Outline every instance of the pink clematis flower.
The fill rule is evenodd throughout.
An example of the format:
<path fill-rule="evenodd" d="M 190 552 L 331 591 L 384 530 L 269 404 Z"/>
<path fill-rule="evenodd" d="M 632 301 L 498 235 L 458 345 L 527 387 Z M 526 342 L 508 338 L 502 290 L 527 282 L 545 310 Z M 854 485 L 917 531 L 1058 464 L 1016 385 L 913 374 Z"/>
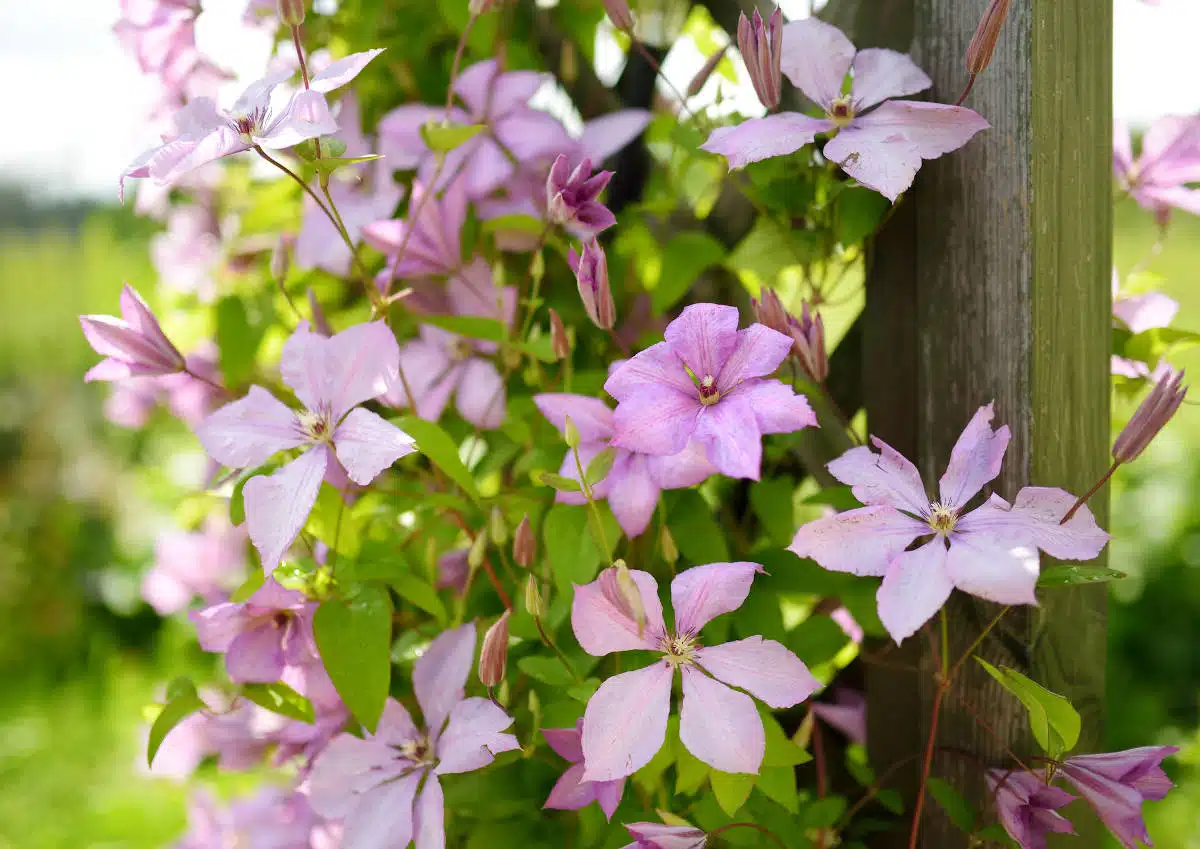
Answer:
<path fill-rule="evenodd" d="M 400 352 L 399 361 L 408 385 L 416 399 L 415 413 L 422 418 L 437 422 L 453 395 L 459 413 L 467 421 L 483 429 L 497 428 L 503 423 L 506 412 L 506 391 L 503 378 L 493 362 L 481 355 L 491 355 L 498 349 L 495 343 L 470 339 L 423 323 L 419 338 L 408 343 Z M 497 318 L 506 325 L 511 324 L 516 309 L 516 293 L 514 287 L 496 287 L 490 268 L 482 258 L 478 258 L 452 279 L 447 289 L 453 313 L 457 315 Z M 392 380 L 384 400 L 393 407 L 412 407 L 404 387 L 397 374 Z"/>
<path fill-rule="evenodd" d="M 1128 125 L 1118 120 L 1114 127 L 1113 169 L 1119 187 L 1130 194 L 1142 207 L 1157 214 L 1164 222 L 1172 207 L 1200 215 L 1200 189 L 1188 188 L 1186 184 L 1200 182 L 1200 116 L 1165 116 L 1152 124 L 1143 137 L 1140 154 L 1134 158 Z"/>
<path fill-rule="evenodd" d="M 514 721 L 498 705 L 485 698 L 464 698 L 464 689 L 473 662 L 476 636 L 473 622 L 440 634 L 413 666 L 413 686 L 425 720 L 425 729 L 418 729 L 401 703 L 389 699 L 374 734 L 358 738 L 345 733 L 335 738 L 315 762 L 306 788 L 314 810 L 327 818 L 341 818 L 345 824 L 341 849 L 388 849 L 407 846 L 412 839 L 417 849 L 437 849 L 445 845 L 443 799 L 439 776 L 477 770 L 491 763 L 496 754 L 521 748 L 514 735 L 502 732 Z"/>
<path fill-rule="evenodd" d="M 1043 775 L 1024 771 L 1012 772 L 992 768 L 987 773 L 988 786 L 995 797 L 997 817 L 1007 833 L 1024 849 L 1045 849 L 1047 833 L 1075 834 L 1073 825 L 1056 810 L 1074 801 L 1075 797 L 1064 791 L 1046 784 Z"/>
<path fill-rule="evenodd" d="M 1114 326 L 1126 328 L 1133 336 L 1152 329 L 1168 327 L 1178 311 L 1179 303 L 1161 292 L 1149 292 L 1137 295 L 1121 295 L 1119 276 L 1114 266 L 1112 284 Z M 1112 374 L 1130 378 L 1151 377 L 1150 364 L 1122 356 L 1112 355 Z"/>
<path fill-rule="evenodd" d="M 190 617 L 197 630 L 198 641 L 205 651 L 224 653 L 227 671 L 233 681 L 272 683 L 280 680 L 286 666 L 300 666 L 320 661 L 312 632 L 312 619 L 316 606 L 302 593 L 284 588 L 272 578 L 268 579 L 245 603 L 223 602 L 192 613 Z"/>
<path fill-rule="evenodd" d="M 947 470 L 940 480 L 938 500 L 928 498 L 916 467 L 879 438 L 872 439 L 880 454 L 865 445 L 851 449 L 826 467 L 836 479 L 851 486 L 855 497 L 866 506 L 816 520 L 799 529 L 789 549 L 801 557 L 810 557 L 829 570 L 884 577 L 876 597 L 881 621 L 897 643 L 911 635 L 943 605 L 954 588 L 1002 604 L 1036 604 L 1035 590 L 1039 571 L 1038 548 L 1058 559 L 1091 560 L 1109 540 L 1085 505 L 1064 525 L 1058 524 L 1076 499 L 1059 488 L 1024 487 L 1011 505 L 995 494 L 973 511 L 966 506 L 998 474 L 1010 436 L 1009 428 L 991 429 L 992 404 L 976 412 L 953 449 Z M 906 550 L 915 539 L 933 536 L 914 550 Z"/>
<path fill-rule="evenodd" d="M 216 283 L 215 276 L 225 257 L 221 229 L 211 209 L 199 204 L 174 206 L 168 214 L 166 231 L 154 235 L 150 242 L 151 259 L 163 284 L 170 288 L 195 294 L 202 302 L 210 303 L 216 295 Z"/>
<path fill-rule="evenodd" d="M 660 653 L 662 658 L 644 668 L 611 677 L 602 684 L 587 704 L 583 722 L 582 747 L 584 759 L 583 781 L 613 781 L 633 773 L 649 762 L 665 740 L 673 677 L 677 668 L 682 676 L 681 742 L 700 760 L 723 772 L 758 773 L 765 751 L 765 733 L 753 699 L 731 687 L 739 687 L 776 709 L 796 705 L 820 687 L 803 662 L 781 644 L 758 636 L 714 646 L 700 646 L 698 632 L 716 616 L 737 610 L 748 596 L 753 577 L 763 569 L 754 562 L 703 564 L 680 573 L 670 585 L 676 627 L 667 631 L 654 578 L 646 571 L 630 570 L 644 609 L 644 627 L 640 629 L 617 585 L 615 568 L 606 569 L 595 582 L 575 587 L 571 626 L 583 650 L 598 657 L 615 651 L 642 650 Z"/>
<path fill-rule="evenodd" d="M 880 48 L 857 50 L 839 29 L 814 17 L 786 24 L 782 34 L 781 70 L 804 94 L 826 112 L 822 119 L 788 111 L 714 130 L 701 149 L 726 156 L 731 168 L 777 156 L 787 155 L 814 141 L 818 134 L 837 132 L 822 148 L 825 158 L 836 163 L 852 178 L 892 200 L 910 187 L 923 160 L 934 159 L 959 148 L 990 124 L 968 108 L 924 102 L 887 99 L 921 92 L 932 85 L 931 79 L 904 54 Z M 853 70 L 851 94 L 842 94 L 844 79 Z"/>
<path fill-rule="evenodd" d="M 561 810 L 579 810 L 594 801 L 598 803 L 609 821 L 622 799 L 625 782 L 624 777 L 611 781 L 598 782 L 583 780 L 584 765 L 581 742 L 583 722 L 580 718 L 574 728 L 563 728 L 543 729 L 542 733 L 550 747 L 558 754 L 572 764 L 560 777 L 542 808 Z"/>
<path fill-rule="evenodd" d="M 607 186 L 614 173 L 602 170 L 592 175 L 592 160 L 585 158 L 572 170 L 567 156 L 560 154 L 553 164 L 546 183 L 547 210 L 551 221 L 567 227 L 582 239 L 593 239 L 600 232 L 616 224 L 615 215 L 596 199 Z"/>
<path fill-rule="evenodd" d="M 688 826 L 675 826 L 646 822 L 628 824 L 624 826 L 636 842 L 627 845 L 621 849 L 703 849 L 707 844 L 707 834 L 700 829 Z"/>
<path fill-rule="evenodd" d="M 202 530 L 191 532 L 174 531 L 162 534 L 155 544 L 155 563 L 144 576 L 141 587 L 142 597 L 161 615 L 165 616 L 187 608 L 194 597 L 199 596 L 209 603 L 220 601 L 226 591 L 235 588 L 242 578 L 245 562 L 246 533 L 243 527 L 233 527 L 223 514 L 211 514 L 206 520 Z"/>
<path fill-rule="evenodd" d="M 739 332 L 737 308 L 712 304 L 692 304 L 665 329 L 665 340 L 641 352 L 610 374 L 604 389 L 619 401 L 614 417 L 614 446 L 652 455 L 676 455 L 694 439 L 703 446 L 710 461 L 719 472 L 730 477 L 759 478 L 762 434 L 789 433 L 818 423 L 805 398 L 780 381 L 762 379 L 776 370 L 792 347 L 792 339 L 757 323 Z"/>
<path fill-rule="evenodd" d="M 305 451 L 273 474 L 254 476 L 244 487 L 247 527 L 267 574 L 271 573 L 304 525 L 327 471 L 338 462 L 355 484 L 366 485 L 398 459 L 414 451 L 413 439 L 378 415 L 357 405 L 383 394 L 398 371 L 399 350 L 393 334 L 382 321 L 358 325 L 329 338 L 311 332 L 303 321 L 284 346 L 280 367 L 283 378 L 306 408 L 298 412 L 290 409 L 261 387 L 253 386 L 245 397 L 218 409 L 197 428 L 198 437 L 211 458 L 233 469 L 259 466 L 276 453 L 300 447 Z"/>
<path fill-rule="evenodd" d="M 1061 772 L 1095 809 L 1098 816 L 1126 849 L 1136 849 L 1140 842 L 1152 846 L 1141 811 L 1142 803 L 1147 800 L 1155 801 L 1163 799 L 1174 785 L 1161 768 L 1162 759 L 1179 751 L 1175 746 L 1151 746 L 1107 754 L 1082 755 L 1070 758 L 1061 765 Z"/>
<path fill-rule="evenodd" d="M 120 296 L 122 318 L 100 315 L 86 315 L 79 318 L 84 335 L 93 349 L 106 358 L 85 374 L 84 381 L 112 381 L 138 376 L 155 376 L 179 373 L 187 367 L 184 357 L 162 331 L 158 321 L 141 296 L 126 283 Z"/>
<path fill-rule="evenodd" d="M 309 849 L 312 831 L 320 825 L 320 820 L 312 810 L 306 797 L 279 787 L 266 786 L 252 796 L 235 800 L 224 807 L 203 790 L 194 791 L 190 800 L 188 813 L 189 831 L 176 845 L 174 849 L 214 849 L 218 847 L 244 846 L 253 849 Z"/>
<path fill-rule="evenodd" d="M 388 256 L 389 262 L 376 281 L 382 291 L 394 279 L 452 276 L 463 267 L 461 232 L 467 217 L 467 200 L 464 180 L 458 179 L 446 186 L 439 195 L 422 200 L 428 190 L 422 185 L 415 185 L 409 205 L 410 220 L 395 219 L 375 221 L 364 226 L 362 234 L 367 244 Z M 403 256 L 399 256 L 400 246 L 404 246 Z M 420 213 L 412 219 L 413 212 Z"/>
<path fill-rule="evenodd" d="M 617 448 L 612 468 L 607 476 L 592 487 L 597 499 L 607 499 L 622 530 L 631 538 L 644 532 L 652 518 L 661 490 L 694 487 L 716 472 L 699 443 L 691 442 L 678 455 L 654 456 Z M 568 414 L 580 434 L 579 455 L 585 469 L 592 458 L 611 445 L 615 427 L 613 413 L 602 400 L 586 396 L 561 393 L 543 393 L 534 396 L 534 401 L 541 413 L 562 433 L 565 429 L 565 420 Z M 569 450 L 558 474 L 576 481 L 579 477 L 573 453 Z M 560 491 L 555 495 L 558 503 L 583 505 L 587 502 L 582 493 Z"/>
<path fill-rule="evenodd" d="M 866 699 L 862 692 L 842 687 L 832 690 L 832 698 L 828 701 L 815 702 L 812 706 L 813 713 L 830 726 L 843 733 L 850 742 L 860 745 L 866 745 L 867 733 Z"/>
<path fill-rule="evenodd" d="M 126 177 L 149 178 L 161 184 L 170 184 L 182 175 L 213 160 L 257 147 L 280 149 L 291 147 L 305 140 L 336 132 L 338 128 L 323 95 L 349 83 L 381 50 L 373 50 L 344 57 L 311 77 L 309 89 L 291 93 L 283 106 L 273 104 L 273 93 L 295 73 L 289 69 L 279 71 L 254 83 L 245 90 L 229 111 L 220 110 L 209 97 L 193 99 L 174 116 L 174 132 L 162 145 L 144 153 L 127 168 L 121 179 L 121 195 Z"/>

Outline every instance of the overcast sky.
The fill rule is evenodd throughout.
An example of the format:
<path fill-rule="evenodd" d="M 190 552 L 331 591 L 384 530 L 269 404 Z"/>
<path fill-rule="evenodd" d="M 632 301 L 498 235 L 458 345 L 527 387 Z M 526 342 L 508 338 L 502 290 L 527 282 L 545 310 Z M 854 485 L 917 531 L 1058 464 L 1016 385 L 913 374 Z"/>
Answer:
<path fill-rule="evenodd" d="M 132 58 L 125 55 L 111 34 L 119 0 L 0 0 L 0 79 L 5 80 L 3 129 L 0 133 L 0 172 L 58 194 L 80 193 L 113 198 L 119 171 L 154 138 L 143 117 L 154 95 L 154 85 L 140 75 Z M 1200 112 L 1200 0 L 1162 0 L 1158 7 L 1144 5 L 1138 0 L 1115 0 L 1115 106 L 1117 115 L 1139 124 L 1162 114 Z M 239 24 L 245 0 L 206 0 L 199 39 L 202 47 L 227 67 L 252 75 L 261 70 L 269 46 Z"/>

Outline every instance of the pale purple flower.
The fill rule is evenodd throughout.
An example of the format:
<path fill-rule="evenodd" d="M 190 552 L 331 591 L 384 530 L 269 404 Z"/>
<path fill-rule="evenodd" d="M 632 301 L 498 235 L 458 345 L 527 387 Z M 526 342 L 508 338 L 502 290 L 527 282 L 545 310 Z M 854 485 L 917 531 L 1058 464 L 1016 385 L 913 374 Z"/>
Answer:
<path fill-rule="evenodd" d="M 729 477 L 759 478 L 763 434 L 789 433 L 817 423 L 806 399 L 780 381 L 763 379 L 777 369 L 791 349 L 792 339 L 757 323 L 739 331 L 737 308 L 705 303 L 688 305 L 665 330 L 665 340 L 637 354 L 610 375 L 604 389 L 619 402 L 614 415 L 615 433 L 612 444 L 635 452 L 658 455 L 678 455 L 692 439 L 701 444 L 714 468 Z"/>
<path fill-rule="evenodd" d="M 936 500 L 928 497 L 916 467 L 882 440 L 871 438 L 879 453 L 864 445 L 851 449 L 827 466 L 836 479 L 851 486 L 854 496 L 866 506 L 816 520 L 799 529 L 789 549 L 829 570 L 884 577 L 876 597 L 881 622 L 898 643 L 909 636 L 943 606 L 954 588 L 1002 604 L 1036 604 L 1035 589 L 1039 572 L 1038 548 L 1058 559 L 1089 560 L 1097 556 L 1110 537 L 1098 527 L 1088 507 L 1083 506 L 1067 524 L 1058 524 L 1076 499 L 1059 488 L 1024 487 L 1011 505 L 995 494 L 974 510 L 966 506 L 998 474 L 1010 436 L 1008 426 L 992 430 L 993 409 L 990 403 L 975 414 L 955 445 Z M 913 540 L 930 537 L 923 545 L 907 551 Z"/>
<path fill-rule="evenodd" d="M 435 588 L 440 589 L 453 589 L 456 594 L 461 596 L 465 590 L 467 578 L 470 572 L 468 560 L 470 550 L 465 548 L 447 552 L 437 559 Z"/>
<path fill-rule="evenodd" d="M 329 180 L 329 191 L 335 206 L 352 240 L 357 243 L 367 225 L 393 213 L 405 190 L 392 179 L 392 169 L 385 158 L 336 171 Z M 342 277 L 349 272 L 352 262 L 351 254 L 330 218 L 306 195 L 301 229 L 295 240 L 294 253 L 296 266 L 300 269 L 320 268 Z M 337 119 L 340 129 L 335 137 L 347 144 L 343 156 L 347 158 L 368 155 L 373 152 L 371 143 L 362 133 L 357 99 L 351 93 L 343 97 Z"/>
<path fill-rule="evenodd" d="M 1023 771 L 1008 771 L 990 768 L 986 775 L 989 788 L 994 795 L 998 820 L 1008 834 L 1024 849 L 1045 849 L 1047 833 L 1075 834 L 1073 825 L 1056 810 L 1074 801 L 1075 797 L 1062 790 L 1046 784 L 1042 774 Z"/>
<path fill-rule="evenodd" d="M 321 824 L 304 795 L 268 784 L 251 796 L 237 799 L 224 806 L 202 790 L 193 791 L 188 810 L 189 831 L 176 845 L 174 849 L 219 849 L 223 847 L 246 847 L 250 849 L 309 849 L 312 832 Z"/>
<path fill-rule="evenodd" d="M 1121 295 L 1119 275 L 1114 266 L 1112 279 L 1113 313 L 1115 327 L 1127 329 L 1134 336 L 1152 329 L 1168 327 L 1178 311 L 1179 303 L 1161 292 L 1150 292 L 1133 295 Z M 1112 373 L 1120 376 L 1134 378 L 1150 377 L 1151 372 L 1149 364 L 1114 354 L 1112 358 Z"/>
<path fill-rule="evenodd" d="M 399 362 L 416 402 L 415 413 L 422 418 L 437 422 L 453 395 L 458 413 L 467 421 L 483 429 L 497 428 L 503 423 L 506 412 L 506 391 L 503 377 L 493 362 L 485 357 L 496 352 L 495 343 L 466 338 L 427 324 L 421 324 L 419 338 L 411 341 L 400 351 Z M 516 293 L 514 287 L 497 287 L 485 259 L 477 258 L 450 281 L 447 289 L 453 313 L 457 315 L 495 318 L 507 325 L 511 324 L 516 309 Z M 398 376 L 394 374 L 384 400 L 394 407 L 411 407 L 407 393 Z"/>
<path fill-rule="evenodd" d="M 280 368 L 284 382 L 293 390 L 305 409 L 292 411 L 263 388 L 253 385 L 246 396 L 219 409 L 197 427 L 197 435 L 211 458 L 231 468 L 254 468 L 279 452 L 302 447 L 304 452 L 272 474 L 254 476 L 243 488 L 248 533 L 260 553 L 263 569 L 269 575 L 305 524 L 328 468 L 339 462 L 354 483 L 365 486 L 398 459 L 415 450 L 412 438 L 378 415 L 357 405 L 383 394 L 397 373 L 399 352 L 395 337 L 383 321 L 356 325 L 328 339 L 310 331 L 303 321 L 283 347 Z"/>
<path fill-rule="evenodd" d="M 1143 136 L 1140 154 L 1135 159 L 1128 126 L 1119 120 L 1115 122 L 1114 133 L 1113 168 L 1119 187 L 1130 194 L 1143 208 L 1160 215 L 1166 215 L 1173 207 L 1200 215 L 1200 189 L 1188 188 L 1187 184 L 1200 182 L 1200 116 L 1166 116 L 1155 121 Z"/>
<path fill-rule="evenodd" d="M 211 98 L 202 97 L 192 100 L 174 116 L 174 132 L 163 144 L 143 154 L 127 168 L 121 179 L 121 192 L 126 177 L 149 178 L 161 184 L 169 184 L 188 171 L 219 158 L 259 147 L 274 149 L 288 148 L 308 139 L 337 132 L 337 127 L 323 95 L 350 82 L 381 50 L 372 50 L 347 56 L 312 76 L 309 90 L 293 91 L 282 105 L 273 104 L 272 94 L 294 75 L 290 69 L 276 72 L 250 85 L 228 111 L 220 110 Z"/>
<path fill-rule="evenodd" d="M 568 263 L 575 275 L 579 292 L 587 314 L 592 323 L 602 329 L 611 330 L 615 322 L 615 306 L 609 280 L 606 253 L 595 239 L 584 244 L 582 254 L 577 253 L 573 247 L 569 250 Z"/>
<path fill-rule="evenodd" d="M 592 174 L 592 161 L 585 156 L 572 171 L 566 154 L 560 154 L 556 159 L 548 176 L 546 186 L 547 208 L 550 221 L 565 226 L 582 239 L 594 239 L 595 235 L 616 223 L 615 215 L 597 199 L 613 177 L 612 171 L 602 171 Z"/>
<path fill-rule="evenodd" d="M 453 89 L 466 108 L 411 104 L 401 106 L 384 116 L 379 125 L 381 149 L 394 169 L 416 169 L 418 181 L 438 191 L 461 174 L 467 196 L 472 199 L 481 198 L 508 182 L 516 172 L 518 164 L 558 154 L 570 141 L 560 121 L 549 114 L 529 107 L 527 102 L 550 77 L 534 71 L 501 71 L 497 60 L 489 59 L 464 69 L 455 81 Z M 445 154 L 440 154 L 427 147 L 421 135 L 421 127 L 431 121 L 436 123 L 445 120 L 458 125 L 483 125 L 483 131 Z M 444 156 L 445 163 L 435 183 L 439 156 Z"/>
<path fill-rule="evenodd" d="M 210 604 L 219 601 L 226 592 L 236 587 L 244 576 L 246 532 L 243 527 L 233 527 L 223 513 L 213 513 L 207 518 L 202 529 L 190 532 L 172 531 L 160 535 L 155 546 L 155 560 L 151 569 L 144 575 L 141 586 L 142 597 L 161 615 L 165 616 L 185 609 L 197 595 Z"/>
<path fill-rule="evenodd" d="M 700 829 L 689 826 L 676 826 L 646 822 L 625 824 L 626 829 L 634 839 L 634 843 L 628 844 L 621 849 L 703 849 L 707 844 L 707 834 Z"/>
<path fill-rule="evenodd" d="M 625 777 L 610 781 L 588 781 L 583 779 L 584 765 L 581 741 L 582 737 L 583 720 L 579 719 L 574 728 L 548 728 L 541 731 L 552 749 L 572 765 L 561 775 L 544 804 L 543 808 L 559 810 L 579 810 L 595 800 L 610 821 L 623 796 Z"/>
<path fill-rule="evenodd" d="M 605 478 L 592 486 L 594 498 L 607 500 L 622 530 L 631 538 L 642 534 L 649 525 L 662 490 L 695 486 L 716 472 L 699 443 L 691 442 L 678 455 L 654 456 L 617 448 L 611 470 Z M 565 429 L 565 418 L 569 415 L 580 435 L 579 456 L 584 469 L 598 453 L 609 447 L 614 433 L 614 414 L 600 398 L 561 393 L 542 393 L 533 397 L 540 412 L 562 433 Z M 577 481 L 579 476 L 573 453 L 569 450 L 558 474 Z M 555 498 L 558 503 L 582 505 L 587 501 L 581 492 L 558 491 Z"/>
<path fill-rule="evenodd" d="M 201 6 L 194 0 L 121 0 L 121 17 L 112 30 L 122 44 L 136 59 L 142 71 L 159 77 L 164 87 L 164 99 L 180 103 L 194 97 L 214 93 L 217 83 L 229 77 L 228 73 L 219 68 L 197 50 L 195 42 L 195 21 Z"/>
<path fill-rule="evenodd" d="M 238 682 L 272 683 L 280 680 L 286 666 L 301 666 L 319 661 L 312 630 L 312 619 L 316 606 L 301 592 L 285 589 L 270 577 L 246 602 L 223 602 L 191 613 L 190 617 L 196 628 L 199 645 L 206 651 L 225 654 L 225 664 L 231 679 Z"/>
<path fill-rule="evenodd" d="M 415 841 L 415 849 L 439 849 L 445 845 L 443 799 L 439 776 L 477 770 L 491 763 L 496 754 L 521 748 L 514 735 L 502 732 L 514 721 L 496 704 L 486 698 L 464 698 L 464 688 L 473 663 L 476 636 L 473 622 L 438 635 L 413 666 L 413 688 L 424 718 L 424 729 L 416 726 L 401 703 L 389 698 L 375 732 L 361 738 L 345 734 L 336 737 L 314 763 L 306 788 L 313 807 L 322 817 L 343 819 L 344 831 L 341 849 L 392 849 Z"/>
<path fill-rule="evenodd" d="M 215 276 L 223 261 L 225 254 L 220 226 L 212 210 L 200 204 L 188 204 L 173 207 L 168 215 L 166 230 L 152 237 L 150 243 L 151 260 L 163 284 L 172 289 L 195 294 L 203 303 L 211 302 L 217 293 Z"/>
<path fill-rule="evenodd" d="M 1061 764 L 1060 772 L 1094 808 L 1098 816 L 1126 849 L 1136 849 L 1140 842 L 1152 846 L 1140 809 L 1145 800 L 1155 801 L 1163 799 L 1174 785 L 1161 768 L 1161 760 L 1179 751 L 1175 746 L 1149 746 L 1114 753 L 1074 756 Z"/>
<path fill-rule="evenodd" d="M 159 403 L 162 390 L 158 378 L 150 377 L 132 377 L 111 383 L 109 393 L 103 405 L 103 413 L 106 419 L 116 425 L 131 429 L 138 429 L 144 426 Z"/>
<path fill-rule="evenodd" d="M 861 692 L 842 687 L 833 690 L 831 700 L 814 702 L 812 706 L 813 713 L 827 724 L 845 735 L 850 742 L 861 745 L 866 745 L 867 735 L 867 706 L 865 696 Z"/>
<path fill-rule="evenodd" d="M 153 376 L 177 373 L 185 369 L 186 363 L 183 356 L 163 332 L 157 319 L 140 295 L 126 283 L 120 296 L 121 319 L 103 315 L 89 315 L 79 316 L 82 330 L 92 348 L 106 358 L 88 371 L 84 381 L 112 381 L 137 376 Z"/>
<path fill-rule="evenodd" d="M 215 755 L 220 769 L 234 771 L 247 770 L 260 764 L 271 743 L 271 737 L 287 722 L 284 718 L 244 699 L 232 700 L 220 692 L 202 689 L 199 694 L 206 707 L 186 717 L 166 735 L 151 766 L 147 769 L 144 756 L 137 758 L 137 768 L 155 776 L 181 780 L 189 777 L 205 758 Z M 143 752 L 149 729 L 147 725 L 141 730 Z"/>
<path fill-rule="evenodd" d="M 644 627 L 640 629 L 616 583 L 616 568 L 606 569 L 593 583 L 575 586 L 571 625 L 582 649 L 595 656 L 630 650 L 652 651 L 662 656 L 648 666 L 608 678 L 588 701 L 583 721 L 582 748 L 584 759 L 583 781 L 612 781 L 633 773 L 649 762 L 665 740 L 674 671 L 681 673 L 683 695 L 679 731 L 682 744 L 700 760 L 723 772 L 758 773 L 765 750 L 765 731 L 750 693 L 776 710 L 802 702 L 820 686 L 805 666 L 785 645 L 757 636 L 713 646 L 701 646 L 698 632 L 716 616 L 737 610 L 747 598 L 755 574 L 764 570 L 754 562 L 733 562 L 697 566 L 680 573 L 671 583 L 671 596 L 676 618 L 673 631 L 666 628 L 655 579 L 646 571 L 630 570 L 644 609 Z"/>
<path fill-rule="evenodd" d="M 701 149 L 726 156 L 732 169 L 775 156 L 787 155 L 814 141 L 818 134 L 837 132 L 823 147 L 824 158 L 836 163 L 852 178 L 892 200 L 910 187 L 923 160 L 934 159 L 959 148 L 990 124 L 975 112 L 962 106 L 889 99 L 929 89 L 932 80 L 904 54 L 881 48 L 856 49 L 839 29 L 814 17 L 789 23 L 782 28 L 781 71 L 826 113 L 823 119 L 787 111 L 744 122 L 736 127 L 715 129 Z M 853 70 L 851 94 L 842 94 L 844 79 Z"/>
<path fill-rule="evenodd" d="M 404 279 L 449 276 L 459 271 L 463 265 L 461 232 L 467 217 L 467 200 L 464 180 L 458 179 L 448 184 L 439 195 L 423 198 L 428 190 L 421 184 L 414 185 L 409 205 L 409 220 L 393 219 L 370 222 L 363 227 L 362 235 L 365 242 L 389 258 L 389 262 L 377 279 L 380 288 L 385 289 L 392 279 Z M 400 246 L 404 246 L 403 256 L 399 255 Z M 414 219 L 413 212 L 419 213 Z"/>

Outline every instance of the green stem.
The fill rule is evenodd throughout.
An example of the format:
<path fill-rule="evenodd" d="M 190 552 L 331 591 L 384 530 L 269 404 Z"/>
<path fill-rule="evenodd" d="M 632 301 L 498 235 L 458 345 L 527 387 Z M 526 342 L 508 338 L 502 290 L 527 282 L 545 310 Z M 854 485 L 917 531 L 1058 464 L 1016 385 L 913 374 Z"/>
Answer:
<path fill-rule="evenodd" d="M 596 531 L 603 549 L 602 554 L 611 564 L 611 555 L 612 549 L 609 548 L 603 523 L 590 486 L 586 480 L 586 475 L 579 455 L 578 448 L 573 446 L 571 450 L 579 476 L 581 487 L 595 523 Z"/>

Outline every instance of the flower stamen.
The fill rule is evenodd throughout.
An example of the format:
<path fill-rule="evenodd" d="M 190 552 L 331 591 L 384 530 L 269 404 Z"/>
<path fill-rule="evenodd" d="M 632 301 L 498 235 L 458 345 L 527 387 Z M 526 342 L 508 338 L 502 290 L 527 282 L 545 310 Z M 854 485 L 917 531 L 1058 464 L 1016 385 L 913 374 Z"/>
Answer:
<path fill-rule="evenodd" d="M 954 508 L 939 502 L 932 502 L 930 506 L 928 521 L 929 526 L 936 534 L 947 534 L 954 530 L 958 517 L 958 511 Z"/>

